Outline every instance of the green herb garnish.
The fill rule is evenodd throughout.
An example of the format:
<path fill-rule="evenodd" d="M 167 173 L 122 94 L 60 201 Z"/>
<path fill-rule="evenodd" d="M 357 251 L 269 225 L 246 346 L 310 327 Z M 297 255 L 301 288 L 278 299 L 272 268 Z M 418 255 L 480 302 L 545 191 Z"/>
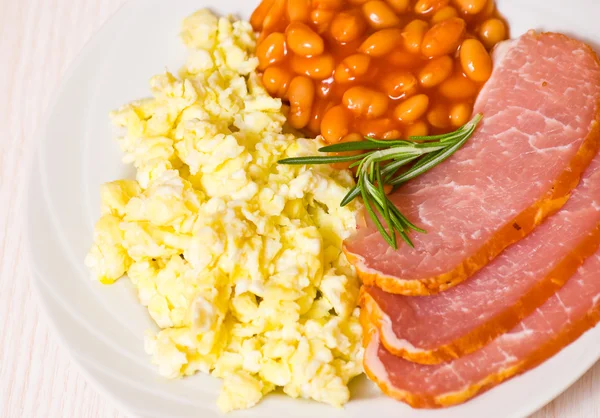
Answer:
<path fill-rule="evenodd" d="M 426 172 L 447 159 L 465 144 L 472 135 L 483 116 L 479 113 L 470 122 L 453 132 L 441 135 L 417 137 L 411 137 L 407 140 L 378 140 L 367 137 L 365 141 L 342 143 L 320 148 L 319 152 L 332 152 L 366 151 L 362 154 L 353 156 L 310 156 L 284 159 L 279 161 L 280 164 L 326 164 L 344 162 L 352 162 L 351 167 L 357 167 L 357 183 L 342 200 L 341 206 L 345 206 L 358 196 L 362 197 L 366 209 L 379 231 L 390 246 L 397 250 L 397 234 L 410 246 L 415 247 L 407 234 L 412 230 L 421 233 L 427 233 L 410 222 L 387 197 L 384 190 L 385 185 L 396 187 Z M 399 172 L 399 168 L 412 164 L 405 170 Z M 386 225 L 381 222 L 380 216 Z"/>

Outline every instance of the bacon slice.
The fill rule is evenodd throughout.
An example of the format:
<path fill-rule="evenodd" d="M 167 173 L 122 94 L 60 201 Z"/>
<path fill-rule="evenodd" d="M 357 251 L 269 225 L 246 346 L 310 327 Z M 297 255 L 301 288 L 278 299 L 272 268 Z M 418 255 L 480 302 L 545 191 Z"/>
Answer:
<path fill-rule="evenodd" d="M 559 34 L 539 34 L 531 32 L 516 40 L 503 44 L 495 51 L 495 71 L 478 98 L 474 111 L 485 114 L 481 125 L 468 143 L 448 161 L 401 187 L 391 198 L 398 208 L 419 226 L 427 230 L 428 234 L 412 234 L 415 250 L 405 245 L 393 251 L 370 221 L 360 227 L 357 233 L 345 242 L 345 251 L 366 284 L 375 285 L 390 293 L 410 295 L 426 295 L 445 290 L 463 281 L 478 271 L 510 245 L 526 236 L 547 217 L 562 207 L 597 151 L 600 140 L 600 64 L 593 50 L 585 44 Z"/>
<path fill-rule="evenodd" d="M 499 335 L 510 330 L 552 296 L 600 246 L 600 155 L 597 155 L 584 174 L 580 183 L 565 206 L 525 238 L 509 248 L 467 281 L 444 292 L 432 296 L 414 297 L 391 294 L 376 287 L 364 286 L 362 292 L 361 304 L 370 304 L 371 319 L 379 329 L 382 342 L 391 353 L 413 361 L 425 364 L 434 364 L 462 356 L 480 348 Z"/>
<path fill-rule="evenodd" d="M 434 408 L 450 406 L 463 402 L 514 376 L 529 370 L 558 352 L 600 321 L 600 251 L 584 262 L 573 276 L 554 296 L 509 332 L 499 337 L 481 349 L 468 355 L 446 363 L 435 365 L 423 365 L 411 362 L 391 354 L 382 344 L 377 330 L 369 320 L 371 313 L 365 308 L 361 313 L 361 319 L 365 328 L 365 347 L 364 366 L 368 375 L 387 394 L 416 408 Z"/>

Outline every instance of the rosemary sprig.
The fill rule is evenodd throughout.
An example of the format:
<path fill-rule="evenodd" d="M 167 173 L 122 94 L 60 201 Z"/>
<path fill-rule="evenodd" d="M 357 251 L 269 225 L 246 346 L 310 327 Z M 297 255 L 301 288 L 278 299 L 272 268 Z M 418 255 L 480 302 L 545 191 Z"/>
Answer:
<path fill-rule="evenodd" d="M 312 156 L 284 159 L 279 161 L 280 164 L 326 164 L 342 162 L 352 162 L 351 167 L 358 167 L 356 176 L 357 185 L 349 191 L 340 204 L 344 207 L 357 197 L 361 195 L 365 207 L 378 230 L 391 247 L 397 249 L 397 234 L 412 248 L 413 244 L 408 235 L 410 231 L 426 233 L 408 220 L 389 199 L 385 192 L 385 185 L 396 187 L 428 171 L 447 159 L 465 144 L 472 135 L 483 116 L 478 113 L 470 122 L 453 132 L 441 135 L 417 137 L 411 137 L 409 141 L 403 140 L 384 141 L 366 137 L 365 141 L 341 143 L 320 148 L 320 152 L 334 153 L 353 151 L 366 151 L 362 154 L 350 156 Z M 399 169 L 412 164 L 405 171 Z"/>

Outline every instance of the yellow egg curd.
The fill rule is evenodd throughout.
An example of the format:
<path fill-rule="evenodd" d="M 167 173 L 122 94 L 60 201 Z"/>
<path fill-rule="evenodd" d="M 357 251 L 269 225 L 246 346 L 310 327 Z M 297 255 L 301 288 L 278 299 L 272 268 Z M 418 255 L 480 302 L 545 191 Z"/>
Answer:
<path fill-rule="evenodd" d="M 140 302 L 146 307 L 159 330 L 147 332 L 146 348 L 161 375 L 171 379 L 204 371 L 224 380 L 218 404 L 223 411 L 252 407 L 266 394 L 280 387 L 288 396 L 307 398 L 341 407 L 349 398 L 348 382 L 362 372 L 361 328 L 358 321 L 357 297 L 360 283 L 341 250 L 342 242 L 356 228 L 357 203 L 341 208 L 339 203 L 355 182 L 349 171 L 331 169 L 328 165 L 309 166 L 277 165 L 278 159 L 315 154 L 322 143 L 282 133 L 285 119 L 280 100 L 269 97 L 256 74 L 255 39 L 250 23 L 217 17 L 204 9 L 184 20 L 182 38 L 189 49 L 189 58 L 177 77 L 170 73 L 155 76 L 150 83 L 153 98 L 133 102 L 112 113 L 112 120 L 126 132 L 119 140 L 127 162 L 134 165 L 137 172 L 136 180 L 118 180 L 101 186 L 102 215 L 95 228 L 95 242 L 85 262 L 97 279 L 108 285 L 126 274 L 137 288 Z"/>

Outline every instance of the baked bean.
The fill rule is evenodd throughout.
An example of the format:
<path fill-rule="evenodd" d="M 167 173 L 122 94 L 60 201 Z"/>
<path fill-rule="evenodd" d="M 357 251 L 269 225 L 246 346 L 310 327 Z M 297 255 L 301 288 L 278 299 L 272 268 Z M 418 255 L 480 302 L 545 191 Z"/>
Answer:
<path fill-rule="evenodd" d="M 336 143 L 349 133 L 350 116 L 347 110 L 343 106 L 339 105 L 331 108 L 324 114 L 321 124 L 321 132 L 325 140 L 329 143 Z"/>
<path fill-rule="evenodd" d="M 313 9 L 310 14 L 310 21 L 314 26 L 316 32 L 322 35 L 328 30 L 329 26 L 335 15 L 335 12 L 330 10 L 324 9 Z"/>
<path fill-rule="evenodd" d="M 404 46 L 407 51 L 414 54 L 419 54 L 421 50 L 422 42 L 426 32 L 428 31 L 429 27 L 428 23 L 422 20 L 416 19 L 405 26 L 403 30 L 402 35 L 404 42 Z"/>
<path fill-rule="evenodd" d="M 356 78 L 366 74 L 369 68 L 371 59 L 369 56 L 362 54 L 355 54 L 344 58 L 336 68 L 334 74 L 334 81 L 341 83 L 347 83 L 356 80 Z"/>
<path fill-rule="evenodd" d="M 405 130 L 405 137 L 407 138 L 425 136 L 429 135 L 429 128 L 426 122 L 419 120 L 407 126 Z"/>
<path fill-rule="evenodd" d="M 356 115 L 364 117 L 368 119 L 374 119 L 380 117 L 387 111 L 389 103 L 388 97 L 384 94 L 375 90 L 360 86 L 356 86 L 347 90 L 342 97 L 342 103 L 352 112 Z"/>
<path fill-rule="evenodd" d="M 461 73 L 454 73 L 453 75 L 443 82 L 442 82 L 438 88 L 440 93 L 445 97 L 454 100 L 462 100 L 474 97 L 477 92 L 477 85 L 467 77 Z"/>
<path fill-rule="evenodd" d="M 275 0 L 269 11 L 265 17 L 263 23 L 263 30 L 268 32 L 275 31 L 283 31 L 285 27 L 286 21 L 285 23 L 286 4 L 286 0 Z"/>
<path fill-rule="evenodd" d="M 364 140 L 364 137 L 359 133 L 352 133 L 343 137 L 341 142 L 359 142 Z M 357 155 L 359 154 L 355 154 L 353 155 Z"/>
<path fill-rule="evenodd" d="M 288 116 L 288 121 L 292 127 L 299 129 L 304 128 L 309 122 L 311 115 L 311 110 L 315 94 L 315 88 L 313 80 L 305 76 L 296 76 L 290 83 L 288 90 L 288 94 L 290 105 L 290 112 Z"/>
<path fill-rule="evenodd" d="M 389 140 L 400 139 L 401 137 L 401 132 L 397 129 L 393 129 L 383 134 L 381 138 L 384 139 Z"/>
<path fill-rule="evenodd" d="M 432 23 L 435 24 L 453 17 L 457 17 L 458 16 L 458 12 L 457 11 L 454 7 L 450 6 L 447 6 L 442 8 L 434 14 L 431 20 Z"/>
<path fill-rule="evenodd" d="M 397 72 L 384 75 L 381 81 L 381 88 L 392 100 L 397 100 L 406 98 L 415 94 L 417 89 L 417 79 L 411 72 Z"/>
<path fill-rule="evenodd" d="M 317 80 L 322 80 L 331 76 L 334 70 L 334 60 L 332 56 L 328 54 L 325 54 L 314 57 L 302 57 L 294 54 L 291 59 L 291 68 L 298 74 L 302 74 Z"/>
<path fill-rule="evenodd" d="M 467 103 L 455 103 L 450 109 L 450 119 L 452 126 L 457 128 L 462 126 L 466 124 L 469 120 L 471 116 L 473 110 L 471 105 Z"/>
<path fill-rule="evenodd" d="M 324 113 L 320 112 L 313 110 L 309 123 L 307 126 L 307 130 L 313 135 L 319 135 L 321 131 L 321 121 L 323 114 Z M 317 103 L 321 103 L 319 102 L 317 101 Z"/>
<path fill-rule="evenodd" d="M 449 110 L 447 105 L 442 103 L 437 103 L 431 107 L 427 113 L 427 120 L 431 126 L 440 129 L 447 129 L 450 125 L 450 119 Z"/>
<path fill-rule="evenodd" d="M 324 115 L 330 108 L 334 106 L 333 102 L 328 100 L 320 100 L 315 102 L 312 108 L 312 113 L 310 121 L 307 127 L 309 131 L 316 135 L 321 132 L 321 122 Z"/>
<path fill-rule="evenodd" d="M 388 140 L 445 133 L 468 123 L 478 91 L 491 74 L 492 64 L 489 51 L 508 36 L 508 27 L 495 11 L 495 0 L 259 0 L 260 4 L 252 16 L 251 23 L 259 32 L 256 51 L 263 84 L 268 93 L 283 100 L 283 108 L 290 125 L 310 136 L 321 134 L 328 143 L 361 141 L 366 136 Z M 350 162 L 333 165 L 340 169 L 349 167 Z M 338 154 L 359 155 L 361 151 Z"/>
<path fill-rule="evenodd" d="M 500 42 L 506 39 L 507 35 L 506 27 L 503 21 L 496 18 L 485 20 L 479 29 L 479 33 L 481 40 L 488 49 L 490 49 Z"/>
<path fill-rule="evenodd" d="M 487 0 L 455 0 L 455 2 L 463 12 L 472 15 L 480 13 L 485 7 L 487 3 Z"/>
<path fill-rule="evenodd" d="M 250 18 L 250 22 L 255 31 L 259 31 L 262 29 L 264 20 L 276 0 L 263 0 L 257 8 L 255 9 Z"/>
<path fill-rule="evenodd" d="M 359 142 L 364 140 L 364 137 L 359 133 L 353 133 L 346 135 L 342 138 L 340 142 L 346 143 L 347 142 Z M 362 151 L 347 151 L 345 152 L 332 153 L 332 155 L 341 156 L 354 156 L 362 154 Z M 330 165 L 335 169 L 348 169 L 352 162 L 343 162 L 339 163 L 334 163 Z"/>
<path fill-rule="evenodd" d="M 466 28 L 465 20 L 455 17 L 440 22 L 434 25 L 424 36 L 421 50 L 424 55 L 428 57 L 437 57 L 454 53 L 460 44 L 465 34 Z"/>
<path fill-rule="evenodd" d="M 315 90 L 318 97 L 323 98 L 328 98 L 332 91 L 332 84 L 333 84 L 330 79 L 328 80 L 323 80 L 319 82 L 318 80 L 316 83 L 316 90 Z"/>
<path fill-rule="evenodd" d="M 487 3 L 484 9 L 480 14 L 479 16 L 484 19 L 487 18 L 491 17 L 494 13 L 496 7 L 495 6 L 495 0 L 487 0 Z"/>
<path fill-rule="evenodd" d="M 299 22 L 293 22 L 286 28 L 286 44 L 296 54 L 304 56 L 314 56 L 322 54 L 324 50 L 324 42 L 322 38 L 309 27 L 303 23 Z"/>
<path fill-rule="evenodd" d="M 284 34 L 277 32 L 275 32 L 268 35 L 263 41 L 259 43 L 256 49 L 256 55 L 259 61 L 258 69 L 263 70 L 269 66 L 278 63 L 284 59 L 287 53 L 286 48 L 286 40 Z"/>
<path fill-rule="evenodd" d="M 335 11 L 340 9 L 343 5 L 343 0 L 312 0 L 312 8 L 315 9 L 322 9 Z"/>
<path fill-rule="evenodd" d="M 308 22 L 309 18 L 310 10 L 310 0 L 288 0 L 287 11 L 287 15 L 290 22 Z"/>
<path fill-rule="evenodd" d="M 344 43 L 350 42 L 361 36 L 366 31 L 366 23 L 360 14 L 353 12 L 340 12 L 332 20 L 330 28 L 330 33 L 337 42 Z"/>
<path fill-rule="evenodd" d="M 460 60 L 464 73 L 471 79 L 477 82 L 484 82 L 488 80 L 492 72 L 492 59 L 481 42 L 476 39 L 467 39 L 462 44 L 460 51 Z"/>
<path fill-rule="evenodd" d="M 393 8 L 395 12 L 402 14 L 407 12 L 410 6 L 410 0 L 386 0 L 387 3 Z"/>
<path fill-rule="evenodd" d="M 449 4 L 450 0 L 419 0 L 416 4 L 414 9 L 417 14 L 425 14 L 434 13 L 441 9 Z"/>
<path fill-rule="evenodd" d="M 283 98 L 286 96 L 293 74 L 287 70 L 277 66 L 270 66 L 264 71 L 262 79 L 264 87 L 271 95 L 279 98 Z"/>
<path fill-rule="evenodd" d="M 358 119 L 355 124 L 358 131 L 364 136 L 375 138 L 383 138 L 384 134 L 398 127 L 398 122 L 390 118 L 380 118 L 378 119 Z"/>
<path fill-rule="evenodd" d="M 367 20 L 374 29 L 384 29 L 400 25 L 400 20 L 391 7 L 386 2 L 379 0 L 370 0 L 363 5 L 362 8 L 364 14 Z"/>
<path fill-rule="evenodd" d="M 394 117 L 398 120 L 402 122 L 409 123 L 415 121 L 425 114 L 429 105 L 429 97 L 424 94 L 420 94 L 407 99 L 398 105 L 394 110 Z"/>
<path fill-rule="evenodd" d="M 398 29 L 384 29 L 376 32 L 371 35 L 363 42 L 359 48 L 359 50 L 365 54 L 375 57 L 380 57 L 386 55 L 396 47 L 402 36 L 402 32 Z"/>
<path fill-rule="evenodd" d="M 394 50 L 386 57 L 386 61 L 393 65 L 401 67 L 407 69 L 417 68 L 423 64 L 424 60 L 420 54 L 413 54 L 400 48 Z"/>
<path fill-rule="evenodd" d="M 438 85 L 448 78 L 452 74 L 453 66 L 453 59 L 449 56 L 445 55 L 431 60 L 428 63 L 419 73 L 419 80 L 421 85 L 426 88 L 434 87 Z"/>

